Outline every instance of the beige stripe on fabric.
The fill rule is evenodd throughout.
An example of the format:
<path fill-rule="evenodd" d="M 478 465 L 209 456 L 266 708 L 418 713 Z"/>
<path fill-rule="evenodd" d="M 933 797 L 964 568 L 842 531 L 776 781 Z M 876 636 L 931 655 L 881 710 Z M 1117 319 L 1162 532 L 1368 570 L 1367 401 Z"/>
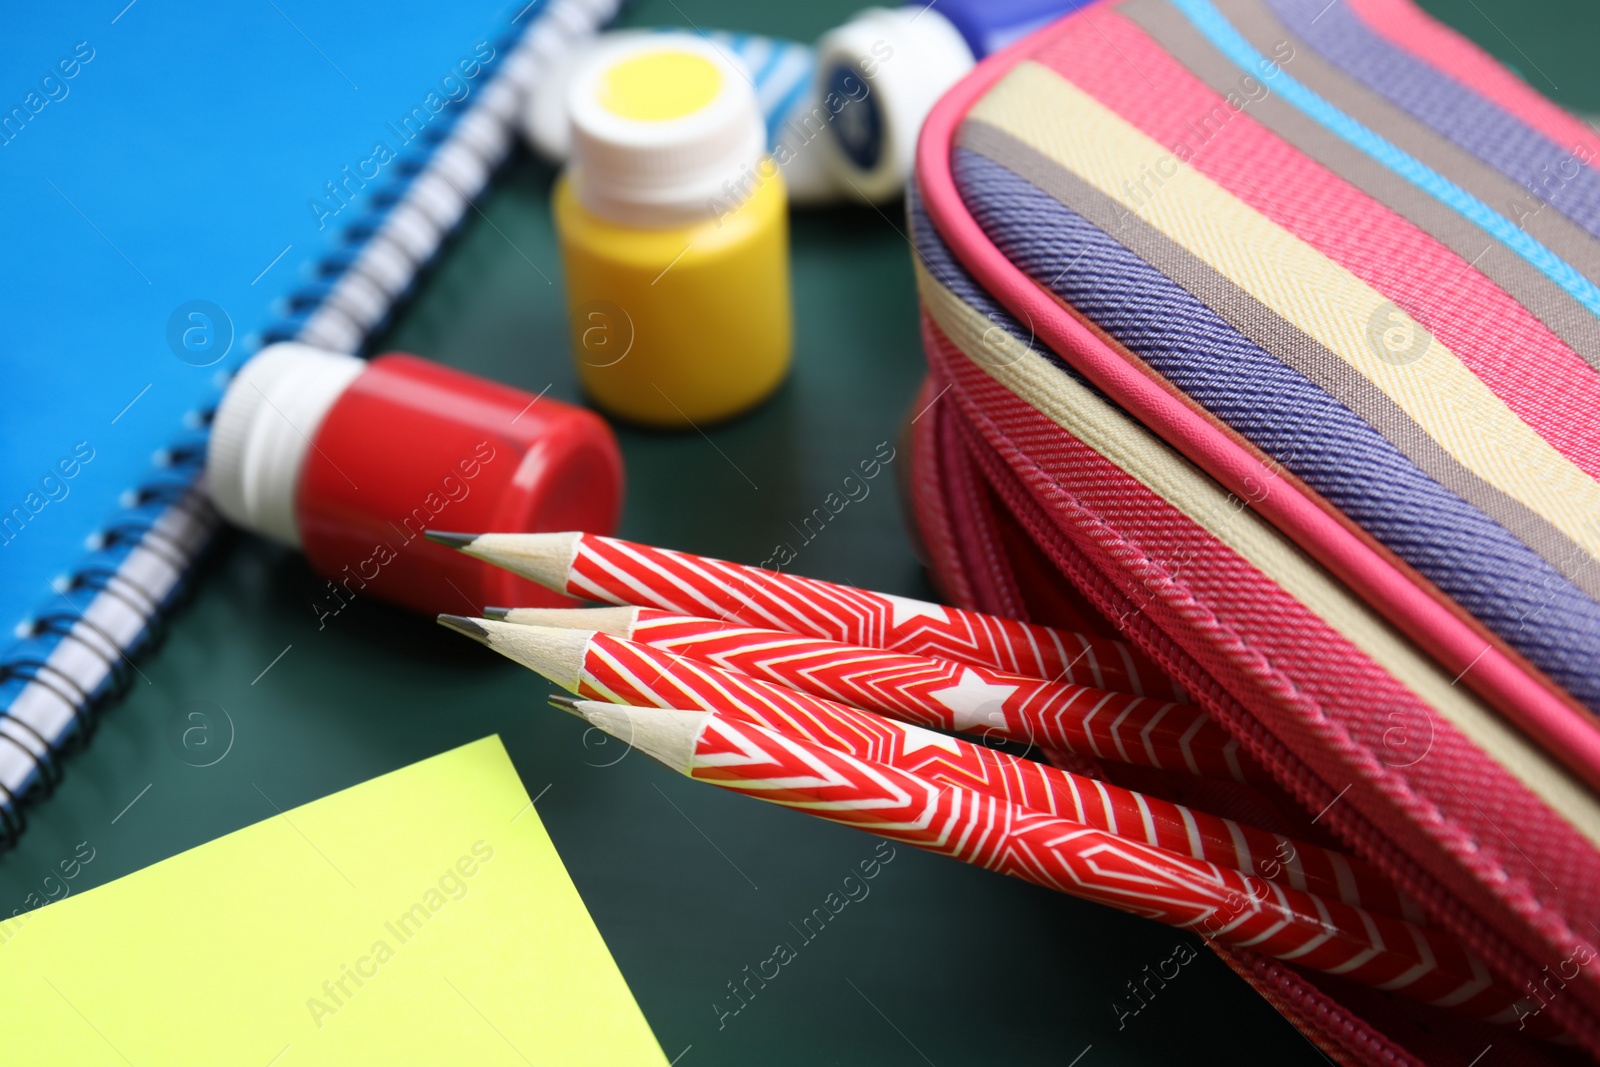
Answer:
<path fill-rule="evenodd" d="M 1594 600 L 1600 600 L 1600 568 L 1574 564 L 1584 559 L 1580 548 L 1545 519 L 1466 469 L 1362 374 L 1136 215 L 1126 213 L 1085 181 L 1008 134 L 985 123 L 971 120 L 962 123 L 957 143 L 996 162 L 1085 219 L 1201 301 L 1239 333 L 1304 376 L 1375 429 L 1428 476 L 1500 524 Z"/>
<path fill-rule="evenodd" d="M 1009 391 L 1144 485 L 1271 580 L 1420 699 L 1593 843 L 1600 848 L 1600 799 L 1469 691 L 1453 685 L 1447 673 L 1251 509 L 1236 510 L 1229 493 L 1130 416 L 1053 365 L 1039 351 L 1000 328 L 941 285 L 919 263 L 915 265 L 919 294 L 934 323 L 964 354 Z"/>
<path fill-rule="evenodd" d="M 1520 419 L 1445 346 L 1371 287 L 1306 243 L 1264 217 L 1188 165 L 1172 160 L 1175 171 L 1158 197 L 1136 199 L 1129 193 L 1143 163 L 1166 154 L 1164 148 L 1063 78 L 1034 62 L 1020 63 L 971 109 L 968 117 L 998 127 L 1074 173 L 1139 216 L 1361 372 L 1466 468 L 1545 518 L 1591 555 L 1600 556 L 1600 531 L 1589 517 L 1600 514 L 1600 487 Z M 1382 357 L 1369 334 L 1372 317 L 1382 309 L 1410 336 L 1425 338 L 1427 348 L 1415 362 L 1400 365 Z"/>

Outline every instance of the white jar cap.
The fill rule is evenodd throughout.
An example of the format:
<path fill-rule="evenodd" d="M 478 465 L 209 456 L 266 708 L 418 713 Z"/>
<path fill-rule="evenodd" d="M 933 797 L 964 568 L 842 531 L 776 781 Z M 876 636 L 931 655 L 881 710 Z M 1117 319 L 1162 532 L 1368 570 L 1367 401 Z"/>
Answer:
<path fill-rule="evenodd" d="M 972 51 L 954 25 L 930 6 L 914 8 L 868 8 L 818 41 L 817 90 L 826 110 L 834 111 L 834 101 L 843 101 L 827 125 L 826 152 L 842 183 L 855 196 L 874 202 L 892 199 L 903 191 L 913 172 L 917 139 L 923 121 L 941 96 L 975 65 Z"/>
<path fill-rule="evenodd" d="M 262 350 L 242 366 L 230 384 L 214 416 L 208 448 L 206 478 L 208 491 L 222 516 L 251 531 L 300 548 L 301 541 L 295 517 L 295 502 L 301 473 L 312 440 L 333 403 L 368 365 L 362 359 L 295 343 L 277 343 Z"/>
<path fill-rule="evenodd" d="M 663 227 L 708 217 L 708 202 L 725 203 L 746 174 L 755 174 L 763 156 L 767 135 L 748 71 L 712 43 L 690 34 L 657 33 L 608 41 L 594 50 L 573 75 L 568 97 L 574 189 L 581 203 L 598 216 L 624 224 Z"/>

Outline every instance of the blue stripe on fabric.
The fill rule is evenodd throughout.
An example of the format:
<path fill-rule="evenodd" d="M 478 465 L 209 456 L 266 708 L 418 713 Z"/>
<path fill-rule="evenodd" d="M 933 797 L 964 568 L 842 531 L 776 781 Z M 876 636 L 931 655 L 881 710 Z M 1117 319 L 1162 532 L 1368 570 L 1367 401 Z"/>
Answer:
<path fill-rule="evenodd" d="M 1205 409 L 1279 462 L 1593 710 L 1600 711 L 1600 607 L 1555 568 L 1492 519 L 1429 477 L 1379 432 L 1302 375 L 1239 333 L 1206 304 L 1082 217 L 1005 167 L 968 149 L 957 149 L 953 159 L 954 176 L 967 209 L 1005 257 L 1093 321 Z"/>
<path fill-rule="evenodd" d="M 1332 63 L 1426 125 L 1554 207 L 1593 236 L 1600 237 L 1600 174 L 1577 162 L 1571 152 L 1463 84 L 1381 37 L 1343 3 L 1328 6 L 1325 0 L 1267 0 L 1286 25 Z M 1571 178 L 1562 178 L 1558 170 L 1565 162 L 1577 168 Z M 1544 189 L 1543 179 L 1554 174 L 1555 190 Z"/>
<path fill-rule="evenodd" d="M 1289 76 L 1281 67 L 1273 85 L 1282 98 L 1337 136 L 1452 209 L 1507 246 L 1596 315 L 1600 315 L 1600 290 L 1565 262 L 1504 217 L 1454 183 L 1379 136 Z M 1253 75 L 1272 64 L 1248 43 L 1209 0 L 1168 0 L 1206 39 L 1240 69 Z"/>

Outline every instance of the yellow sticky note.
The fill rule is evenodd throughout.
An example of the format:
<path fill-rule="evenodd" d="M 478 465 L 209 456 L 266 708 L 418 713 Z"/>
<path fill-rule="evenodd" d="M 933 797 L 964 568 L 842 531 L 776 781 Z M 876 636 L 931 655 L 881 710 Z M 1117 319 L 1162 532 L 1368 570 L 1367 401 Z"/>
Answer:
<path fill-rule="evenodd" d="M 5 1062 L 146 1067 L 230 1063 L 298 1067 L 305 1064 L 666 1064 L 666 1060 L 579 897 L 497 737 L 490 737 L 298 808 L 32 914 L 0 945 L 0 997 L 6 1020 L 0 1044 Z"/>

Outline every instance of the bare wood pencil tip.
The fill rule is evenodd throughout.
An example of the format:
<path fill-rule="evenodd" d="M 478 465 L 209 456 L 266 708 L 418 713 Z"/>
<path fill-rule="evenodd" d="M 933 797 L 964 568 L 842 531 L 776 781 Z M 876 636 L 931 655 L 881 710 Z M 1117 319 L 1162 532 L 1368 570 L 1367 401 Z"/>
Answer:
<path fill-rule="evenodd" d="M 440 624 L 469 636 L 515 662 L 543 676 L 569 692 L 577 691 L 588 644 L 594 635 L 594 631 L 520 624 L 483 618 L 469 618 L 445 614 L 437 617 Z"/>
<path fill-rule="evenodd" d="M 468 548 L 480 535 L 434 530 L 424 530 L 424 537 L 429 540 L 458 550 Z"/>
<path fill-rule="evenodd" d="M 446 535 L 453 540 L 441 542 L 451 544 L 467 554 L 559 592 L 567 592 L 568 577 L 583 534 L 572 531 L 559 532 L 491 532 L 472 536 L 462 544 L 453 538 L 468 538 L 470 535 Z"/>
<path fill-rule="evenodd" d="M 440 614 L 435 618 L 439 624 L 487 645 L 490 639 L 490 631 L 477 620 L 460 616 L 448 614 Z"/>
<path fill-rule="evenodd" d="M 607 606 L 587 608 L 485 608 L 483 614 L 486 619 L 520 626 L 599 631 L 624 639 L 631 639 L 639 609 L 629 606 Z"/>

